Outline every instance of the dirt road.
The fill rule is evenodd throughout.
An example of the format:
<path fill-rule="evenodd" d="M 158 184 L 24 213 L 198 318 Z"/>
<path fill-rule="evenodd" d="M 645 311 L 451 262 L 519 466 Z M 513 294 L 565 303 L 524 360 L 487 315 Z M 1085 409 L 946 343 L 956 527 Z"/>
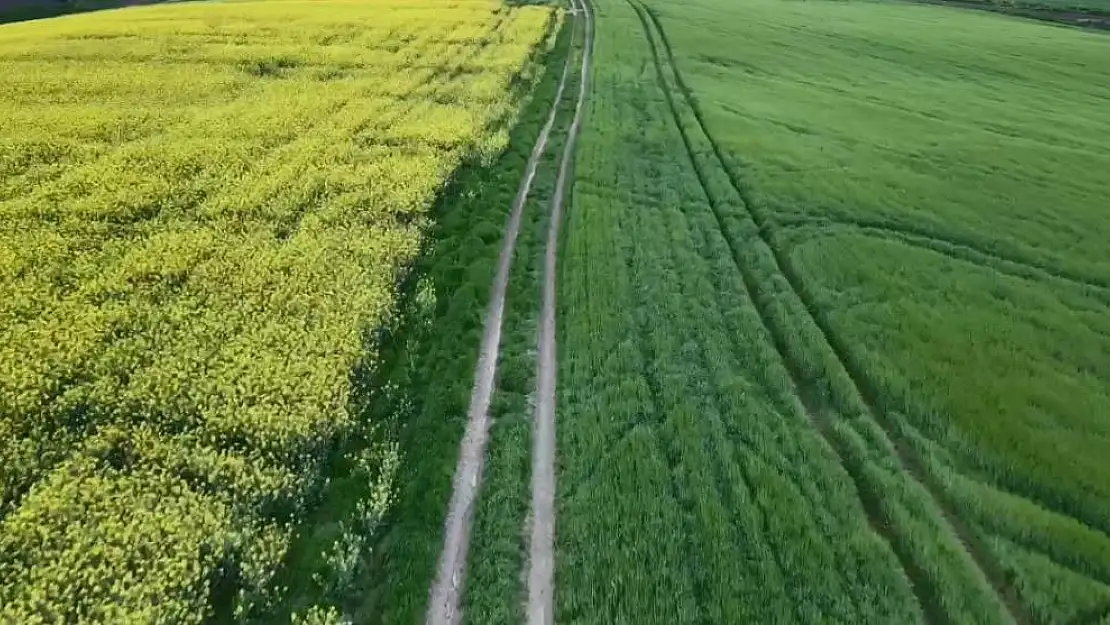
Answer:
<path fill-rule="evenodd" d="M 563 94 L 574 56 L 568 54 L 549 116 L 530 155 L 525 173 L 513 202 L 500 253 L 497 273 L 493 282 L 468 414 L 468 419 L 453 483 L 453 490 L 445 523 L 444 542 L 430 596 L 426 622 L 433 625 L 453 625 L 461 621 L 460 600 L 466 573 L 466 562 L 477 492 L 482 475 L 490 425 L 489 410 L 495 378 L 509 276 L 522 219 L 523 209 L 534 179 L 540 158 L 545 150 Z"/>

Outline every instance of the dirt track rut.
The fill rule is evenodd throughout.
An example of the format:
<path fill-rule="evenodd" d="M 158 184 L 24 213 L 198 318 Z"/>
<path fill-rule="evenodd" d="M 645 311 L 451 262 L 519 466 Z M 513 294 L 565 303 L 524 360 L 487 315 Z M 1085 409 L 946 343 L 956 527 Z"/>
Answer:
<path fill-rule="evenodd" d="M 500 253 L 497 273 L 492 286 L 489 306 L 486 315 L 465 433 L 462 442 L 444 529 L 444 542 L 430 596 L 426 620 L 431 625 L 455 625 L 461 621 L 460 601 L 466 574 L 466 562 L 477 494 L 482 475 L 490 425 L 489 411 L 495 378 L 509 276 L 525 203 L 531 189 L 540 158 L 545 150 L 563 94 L 574 56 L 568 54 L 550 112 L 529 158 L 525 172 L 513 202 Z"/>
<path fill-rule="evenodd" d="M 528 625 L 544 625 L 555 622 L 553 613 L 555 454 L 556 321 L 556 287 L 559 234 L 567 185 L 588 88 L 593 42 L 593 22 L 587 0 L 571 0 L 576 12 L 582 15 L 585 33 L 581 59 L 579 90 L 574 114 L 564 147 L 551 206 L 550 225 L 546 244 L 541 321 L 538 340 L 537 384 L 533 428 L 531 528 L 526 612 Z"/>

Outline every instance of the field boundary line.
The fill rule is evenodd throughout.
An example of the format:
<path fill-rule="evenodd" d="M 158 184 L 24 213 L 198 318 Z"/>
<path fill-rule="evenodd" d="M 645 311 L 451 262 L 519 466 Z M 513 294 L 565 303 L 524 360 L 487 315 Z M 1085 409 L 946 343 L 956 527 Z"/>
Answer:
<path fill-rule="evenodd" d="M 532 625 L 547 625 L 554 622 L 554 515 L 556 434 L 555 413 L 557 364 L 556 359 L 556 288 L 559 235 L 568 178 L 573 164 L 577 138 L 580 130 L 583 109 L 587 98 L 594 40 L 594 25 L 588 0 L 571 0 L 572 11 L 582 14 L 584 26 L 583 49 L 580 64 L 579 89 L 574 113 L 564 146 L 551 205 L 550 221 L 545 253 L 541 322 L 537 342 L 537 383 L 533 427 L 531 524 L 527 582 L 527 624 Z"/>
<path fill-rule="evenodd" d="M 853 230 L 872 237 L 898 240 L 914 246 L 935 251 L 957 259 L 987 267 L 996 268 L 991 262 L 1013 265 L 1020 269 L 999 270 L 1005 273 L 1028 279 L 1051 279 L 1061 281 L 1080 288 L 1098 291 L 1100 297 L 1110 297 L 1110 282 L 1094 279 L 1069 270 L 1060 269 L 1045 263 L 1007 253 L 987 250 L 970 241 L 950 238 L 926 228 L 910 226 L 879 219 L 854 219 L 823 215 L 810 217 L 796 217 L 776 220 L 775 229 L 797 229 L 808 226 L 821 227 L 838 227 Z"/>
<path fill-rule="evenodd" d="M 651 9 L 644 5 L 644 11 L 658 32 L 677 85 L 722 169 L 744 205 L 747 214 L 756 227 L 760 240 L 770 251 L 776 265 L 776 272 L 785 279 L 788 286 L 823 337 L 826 345 L 852 384 L 852 390 L 891 446 L 892 451 L 909 478 L 918 483 L 933 502 L 942 522 L 954 535 L 995 594 L 1012 621 L 1021 625 L 1032 623 L 1032 619 L 1012 584 L 1008 583 L 1004 572 L 969 526 L 954 510 L 943 489 L 931 475 L 913 449 L 900 437 L 883 410 L 866 376 L 854 366 L 845 347 L 822 317 L 785 254 L 773 245 L 771 223 L 755 208 L 750 196 L 728 166 L 719 146 L 706 127 L 703 116 L 690 90 L 681 77 L 668 40 L 657 17 Z M 835 427 L 825 416 L 822 428 L 831 436 Z M 865 492 L 857 487 L 863 500 Z M 784 355 L 784 364 L 791 360 Z M 806 393 L 799 396 L 805 401 Z"/>
<path fill-rule="evenodd" d="M 465 432 L 460 445 L 460 452 L 444 527 L 444 541 L 435 578 L 431 587 L 426 622 L 430 625 L 455 625 L 461 622 L 460 602 L 465 582 L 467 556 L 476 500 L 485 460 L 485 449 L 489 438 L 490 420 L 489 413 L 496 371 L 509 276 L 522 220 L 524 207 L 555 121 L 574 55 L 567 55 L 547 120 L 542 128 L 527 162 L 526 170 L 513 201 L 498 261 L 498 269 L 492 284 L 489 307 L 486 314 Z M 575 44 L 573 30 L 570 45 Z"/>

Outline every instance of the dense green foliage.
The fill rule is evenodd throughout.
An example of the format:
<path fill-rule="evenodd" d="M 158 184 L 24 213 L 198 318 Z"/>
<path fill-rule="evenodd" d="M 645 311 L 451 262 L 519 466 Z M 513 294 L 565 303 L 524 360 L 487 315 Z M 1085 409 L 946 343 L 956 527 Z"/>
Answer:
<path fill-rule="evenodd" d="M 597 81 L 584 135 L 561 281 L 559 620 L 599 622 L 787 621 L 1047 623 L 1104 619 L 1110 597 L 1107 572 L 1107 404 L 1110 259 L 1104 250 L 1110 223 L 1105 216 L 1108 118 L 1102 114 L 1110 83 L 1097 69 L 1110 52 L 1110 39 L 1093 34 L 974 12 L 900 4 L 701 0 L 675 5 L 599 2 Z"/>
<path fill-rule="evenodd" d="M 703 45 L 704 31 L 676 29 L 675 42 L 706 112 L 708 127 L 728 150 L 759 205 L 781 224 L 781 237 L 848 358 L 885 411 L 905 412 L 911 424 L 942 446 L 926 450 L 968 476 L 1027 499 L 991 497 L 992 507 L 952 482 L 949 496 L 965 503 L 978 499 L 978 522 L 1076 572 L 1110 584 L 1104 552 L 1110 545 L 1110 476 L 1107 472 L 1110 348 L 1108 319 L 1110 260 L 1104 249 L 1110 226 L 1104 210 L 1110 196 L 1099 172 L 1109 167 L 1110 120 L 1104 113 L 1110 79 L 1096 68 L 1110 53 L 1110 41 L 1104 36 L 985 15 L 921 7 L 860 4 L 784 5 L 754 2 L 726 33 L 741 41 L 726 52 Z M 684 12 L 682 19 L 705 29 L 725 21 L 716 7 Z M 1083 548 L 1067 547 L 1076 525 L 1088 527 Z M 733 98 L 731 85 L 743 85 L 743 98 Z"/>
<path fill-rule="evenodd" d="M 395 289 L 419 251 L 431 203 L 460 164 L 485 162 L 504 147 L 517 107 L 515 86 L 550 24 L 548 9 L 508 10 L 492 2 L 433 4 L 398 1 L 362 3 L 293 1 L 143 7 L 0 27 L 0 119 L 0 514 L 0 621 L 200 621 L 212 614 L 241 617 L 270 599 L 270 581 L 288 546 L 291 528 L 321 480 L 321 464 L 337 440 L 376 427 L 357 418 L 362 405 L 384 390 L 364 384 L 376 365 L 375 334 L 393 315 Z M 396 450 L 385 443 L 351 459 L 375 485 L 360 511 L 364 529 L 377 523 L 389 501 Z M 345 560 L 352 543 L 338 541 L 331 559 Z"/>
<path fill-rule="evenodd" d="M 42 19 L 69 14 L 105 10 L 149 2 L 138 2 L 126 0 L 1 0 L 0 5 L 0 24 L 14 22 Z"/>
<path fill-rule="evenodd" d="M 890 452 L 850 434 L 828 435 L 812 426 L 809 402 L 799 401 L 796 369 L 807 367 L 806 344 L 792 352 L 778 343 L 784 334 L 805 334 L 787 306 L 776 307 L 774 260 L 763 253 L 740 200 L 684 103 L 660 36 L 646 11 L 616 1 L 599 3 L 596 79 L 578 159 L 574 205 L 569 214 L 560 289 L 560 399 L 559 620 L 593 622 L 816 622 L 821 620 L 915 622 L 926 618 L 913 593 L 928 582 L 959 612 L 989 616 L 999 611 L 936 513 L 900 472 L 890 470 Z M 861 485 L 870 492 L 887 491 L 888 510 L 876 510 L 872 499 L 860 496 Z M 873 530 L 903 520 L 901 534 Z M 754 241 L 744 248 L 734 245 L 745 238 Z"/>

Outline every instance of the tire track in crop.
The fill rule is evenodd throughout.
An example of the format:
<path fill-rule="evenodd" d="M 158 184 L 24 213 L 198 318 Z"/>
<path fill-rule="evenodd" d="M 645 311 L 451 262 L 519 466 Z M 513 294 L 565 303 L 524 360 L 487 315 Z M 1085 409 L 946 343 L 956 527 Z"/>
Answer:
<path fill-rule="evenodd" d="M 998 270 L 999 272 L 1030 280 L 1058 280 L 1083 289 L 1105 300 L 1110 300 L 1110 282 L 1086 276 L 1012 253 L 1007 253 L 986 249 L 968 239 L 948 237 L 926 228 L 876 219 L 875 220 L 823 216 L 793 218 L 777 221 L 775 229 L 789 229 L 809 226 L 818 227 L 839 227 L 852 230 L 868 236 L 898 241 L 912 246 L 937 252 L 955 259 Z"/>
<path fill-rule="evenodd" d="M 737 253 L 737 248 L 728 235 L 728 231 L 716 202 L 709 190 L 709 186 L 675 105 L 672 92 L 667 85 L 662 67 L 663 63 L 653 34 L 652 23 L 662 33 L 648 9 L 634 0 L 629 0 L 640 19 L 651 48 L 658 79 L 664 92 L 675 123 L 682 137 L 685 148 L 722 234 L 729 246 L 733 261 L 742 277 L 748 297 L 753 303 L 763 325 L 779 354 L 788 375 L 793 392 L 801 400 L 796 409 L 820 426 L 819 431 L 852 481 L 858 494 L 871 530 L 884 541 L 897 558 L 929 623 L 944 622 L 944 617 L 933 607 L 938 605 L 927 574 L 917 566 L 909 555 L 898 548 L 899 543 L 890 530 L 890 523 L 882 512 L 880 504 L 858 478 L 860 467 L 849 464 L 850 457 L 836 441 L 831 431 L 832 426 L 828 408 L 822 405 L 817 393 L 812 392 L 799 382 L 803 378 L 785 346 L 785 340 L 765 307 L 760 303 L 758 279 Z"/>
<path fill-rule="evenodd" d="M 454 625 L 461 622 L 460 602 L 466 573 L 466 561 L 477 493 L 485 458 L 485 448 L 489 437 L 490 419 L 489 412 L 497 363 L 508 281 L 517 239 L 521 226 L 523 210 L 542 155 L 546 147 L 565 88 L 573 57 L 568 54 L 549 114 L 528 160 L 525 172 L 513 202 L 499 257 L 497 273 L 492 284 L 489 307 L 486 315 L 465 432 L 463 437 L 444 529 L 444 541 L 435 579 L 432 584 L 426 621 L 431 625 Z"/>
<path fill-rule="evenodd" d="M 571 0 L 573 10 L 582 15 L 584 26 L 584 39 L 580 65 L 579 88 L 575 109 L 561 158 L 551 208 L 550 222 L 545 255 L 542 309 L 537 352 L 537 383 L 533 430 L 531 528 L 526 614 L 529 625 L 546 625 L 554 622 L 553 593 L 554 560 L 555 430 L 556 346 L 556 287 L 559 234 L 568 179 L 574 159 L 574 152 L 581 125 L 582 114 L 587 97 L 594 39 L 594 28 L 588 0 Z"/>
<path fill-rule="evenodd" d="M 692 112 L 701 132 L 706 138 L 717 161 L 744 205 L 747 215 L 757 228 L 760 240 L 773 256 L 776 272 L 785 279 L 794 297 L 799 300 L 853 386 L 853 391 L 889 441 L 900 463 L 910 478 L 922 486 L 931 499 L 943 522 L 958 540 L 991 587 L 1011 619 L 1021 625 L 1032 623 L 1033 619 L 1000 566 L 970 527 L 956 512 L 953 505 L 943 494 L 943 487 L 928 471 L 914 449 L 899 436 L 889 417 L 881 408 L 877 389 L 848 355 L 849 351 L 845 343 L 832 332 L 786 255 L 773 245 L 773 233 L 767 217 L 755 208 L 750 195 L 729 168 L 720 148 L 709 132 L 695 99 L 679 73 L 670 44 L 657 17 L 649 7 L 642 6 L 643 13 L 658 33 L 678 90 Z M 845 467 L 854 482 L 873 528 L 888 541 L 904 567 L 929 621 L 948 621 L 937 602 L 922 600 L 925 592 L 938 599 L 927 576 L 899 546 L 882 511 L 879 493 L 871 492 L 859 476 L 861 467 L 854 462 L 845 462 Z M 804 404 L 819 430 L 844 462 L 852 457 L 844 451 L 832 419 L 832 411 L 820 393 L 799 384 L 798 366 L 785 348 L 784 339 L 772 320 L 765 318 L 767 329 L 776 340 L 776 345 Z M 730 245 L 734 250 L 734 259 L 743 274 L 750 274 L 735 254 L 736 245 Z M 696 158 L 683 129 L 683 135 L 691 160 L 696 164 Z M 682 130 L 680 118 L 667 91 L 676 122 Z M 662 70 L 658 51 L 652 43 L 661 80 Z M 718 214 L 723 234 L 728 238 L 723 221 Z"/>
<path fill-rule="evenodd" d="M 1110 306 L 1110 290 L 1096 282 L 1073 280 L 1043 268 L 1039 264 L 986 251 L 937 236 L 908 234 L 919 230 L 915 228 L 861 226 L 857 222 L 820 217 L 801 217 L 778 221 L 775 228 L 780 231 L 813 227 L 822 228 L 803 240 L 786 243 L 789 248 L 820 237 L 837 235 L 842 232 L 853 233 L 936 253 L 960 262 L 1039 285 L 1069 288 L 1066 292 L 1052 290 L 1046 291 L 1065 307 L 1077 310 L 1072 294 L 1090 297 Z M 1010 481 L 995 480 L 983 483 L 1000 492 L 1021 498 L 1057 515 L 1080 521 L 1090 529 L 1110 539 L 1110 520 L 1095 514 L 1078 512 L 1067 508 L 1036 492 L 1022 487 Z M 1093 333 L 1106 338 L 1110 338 L 1104 331 L 1084 321 L 1083 325 Z M 902 427 L 909 427 L 918 437 L 926 437 L 915 425 L 904 422 Z"/>
<path fill-rule="evenodd" d="M 770 536 L 773 532 L 772 514 L 767 507 L 759 504 L 753 470 L 749 464 L 736 460 L 737 432 L 725 421 L 729 410 L 721 400 L 721 380 L 711 373 L 698 388 L 698 392 L 709 393 L 708 387 L 713 387 L 712 398 L 701 405 L 709 424 L 715 430 L 710 436 L 721 442 L 720 446 L 711 444 L 713 460 L 708 463 L 708 471 L 716 491 L 716 496 L 725 510 L 736 510 L 739 505 L 754 507 L 754 513 L 744 519 L 731 519 L 729 525 L 732 547 L 743 545 L 745 549 L 766 549 L 767 559 L 763 565 L 756 565 L 764 583 L 782 589 L 791 599 L 794 618 L 800 622 L 805 619 L 799 607 L 803 602 L 798 594 L 784 583 L 791 569 L 780 550 L 776 549 Z M 682 495 L 685 490 L 674 476 L 678 468 L 682 450 L 671 451 L 659 444 L 660 454 L 667 459 L 671 482 L 671 495 L 683 513 L 685 521 L 687 564 L 693 578 L 694 599 L 701 613 L 700 622 L 710 622 L 721 617 L 704 613 L 713 611 L 712 594 L 705 579 L 696 573 L 705 568 L 695 549 L 691 519 L 698 516 L 697 503 Z M 702 370 L 708 374 L 713 371 L 715 359 L 710 355 L 708 345 L 700 338 L 691 338 L 698 353 L 697 361 Z M 660 65 L 653 61 L 660 89 L 669 110 L 674 114 L 672 95 L 663 78 Z M 656 54 L 656 45 L 651 31 L 636 4 L 632 4 L 643 27 L 654 60 Z M 640 324 L 641 343 L 648 345 L 648 328 L 646 321 Z M 675 123 L 686 149 L 691 150 L 684 128 Z M 692 161 L 692 165 L 704 192 L 704 181 L 696 163 Z M 693 224 L 690 208 L 681 206 L 681 214 Z M 712 232 L 697 228 L 701 233 L 701 239 L 707 242 Z M 680 295 L 687 305 L 693 302 L 689 291 Z M 663 405 L 656 392 L 655 411 L 659 412 Z M 738 475 L 728 476 L 728 467 L 735 467 Z M 716 307 L 728 306 L 722 300 L 716 299 Z M 745 553 L 744 557 L 758 559 L 753 553 Z M 740 343 L 732 342 L 733 349 L 741 349 Z M 660 201 L 649 197 L 644 201 L 651 203 Z M 721 243 L 729 247 L 728 240 L 722 237 Z M 726 288 L 717 283 L 710 288 Z M 708 259 L 703 255 L 698 258 L 705 263 Z M 650 372 L 645 371 L 644 376 L 650 380 Z M 720 222 L 716 221 L 717 229 L 721 230 Z M 689 235 L 696 236 L 692 228 Z M 745 291 L 750 291 L 745 281 Z M 733 330 L 723 330 L 726 335 Z M 600 461 L 592 470 L 601 466 Z"/>
<path fill-rule="evenodd" d="M 1110 602 L 1104 602 L 1094 607 L 1080 612 L 1063 625 L 1100 625 L 1105 622 L 1105 618 L 1110 617 Z"/>

